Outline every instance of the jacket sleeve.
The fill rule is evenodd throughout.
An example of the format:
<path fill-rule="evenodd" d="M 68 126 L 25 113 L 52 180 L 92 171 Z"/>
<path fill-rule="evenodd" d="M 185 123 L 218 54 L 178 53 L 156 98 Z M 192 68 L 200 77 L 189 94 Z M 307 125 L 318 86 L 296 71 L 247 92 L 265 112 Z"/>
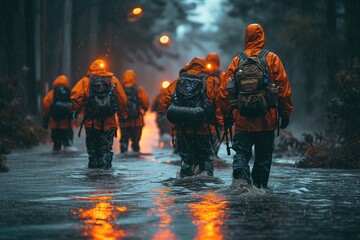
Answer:
<path fill-rule="evenodd" d="M 84 77 L 80 80 L 79 80 L 77 84 L 72 88 L 71 95 L 72 106 L 71 109 L 72 111 L 81 112 L 82 109 L 84 105 L 86 98 L 86 86 L 85 81 L 87 78 L 88 77 Z"/>
<path fill-rule="evenodd" d="M 290 116 L 293 109 L 293 104 L 291 98 L 291 89 L 288 77 L 284 68 L 283 64 L 280 59 L 276 54 L 272 53 L 270 54 L 272 55 L 269 54 L 271 58 L 270 73 L 272 75 L 271 77 L 274 81 L 275 85 L 279 87 L 279 98 L 278 102 L 279 114 L 281 117 L 285 116 L 289 117 Z"/>
<path fill-rule="evenodd" d="M 233 59 L 228 68 L 225 74 L 225 76 L 220 83 L 220 86 L 217 98 L 217 101 L 224 117 L 229 116 L 229 115 L 231 111 L 231 104 L 229 99 L 228 98 L 228 90 L 227 92 L 228 79 L 233 77 L 236 69 L 239 64 L 240 60 L 238 56 Z"/>
<path fill-rule="evenodd" d="M 44 119 L 51 117 L 49 116 L 51 105 L 53 101 L 53 90 L 52 90 L 43 98 L 42 103 L 42 109 L 41 114 Z"/>
<path fill-rule="evenodd" d="M 166 112 L 168 108 L 172 103 L 172 97 L 175 92 L 176 87 L 177 83 L 178 80 L 174 80 L 164 91 L 164 92 L 160 98 L 159 108 L 158 111 L 160 113 L 166 113 Z"/>
<path fill-rule="evenodd" d="M 143 87 L 139 86 L 138 89 L 138 94 L 139 104 L 140 108 L 146 112 L 149 108 L 150 104 L 150 101 L 147 93 Z"/>
<path fill-rule="evenodd" d="M 127 97 L 123 88 L 121 84 L 117 78 L 116 77 L 112 77 L 112 84 L 115 83 L 116 83 L 115 91 L 118 101 L 118 118 L 121 119 L 126 119 L 127 117 Z"/>

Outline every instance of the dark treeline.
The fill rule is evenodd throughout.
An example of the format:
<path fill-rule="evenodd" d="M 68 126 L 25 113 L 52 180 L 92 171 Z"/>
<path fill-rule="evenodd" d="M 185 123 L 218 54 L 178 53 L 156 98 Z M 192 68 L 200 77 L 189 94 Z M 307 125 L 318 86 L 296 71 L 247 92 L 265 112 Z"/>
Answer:
<path fill-rule="evenodd" d="M 27 93 L 26 100 L 28 113 L 37 114 L 39 110 L 40 99 L 51 86 L 52 81 L 60 74 L 68 75 L 72 85 L 85 74 L 90 63 L 96 58 L 100 57 L 106 59 L 111 70 L 116 69 L 118 73 L 124 70 L 123 63 L 140 61 L 144 64 L 153 66 L 155 70 L 163 70 L 164 66 L 157 61 L 162 56 L 173 58 L 177 57 L 176 53 L 168 51 L 157 43 L 157 37 L 164 33 L 173 34 L 177 26 L 183 24 L 193 24 L 187 18 L 186 9 L 195 8 L 195 4 L 184 4 L 177 1 L 166 1 L 162 0 L 140 1 L 73 0 L 35 0 L 31 1 L 23 0 L 15 0 L 11 1 L 1 0 L 0 5 L 1 22 L 0 29 L 4 34 L 0 35 L 1 50 L 0 59 L 3 64 L 0 67 L 0 78 L 21 75 Z M 145 14 L 136 17 L 132 12 L 133 8 L 140 6 Z"/>

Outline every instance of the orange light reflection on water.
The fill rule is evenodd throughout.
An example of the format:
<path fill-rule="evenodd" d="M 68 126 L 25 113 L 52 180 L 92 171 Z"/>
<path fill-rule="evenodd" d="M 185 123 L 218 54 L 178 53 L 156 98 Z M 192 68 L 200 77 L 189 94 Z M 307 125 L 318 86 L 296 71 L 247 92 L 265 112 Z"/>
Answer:
<path fill-rule="evenodd" d="M 157 240 L 168 240 L 177 239 L 175 234 L 174 233 L 171 229 L 171 223 L 173 220 L 173 218 L 170 212 L 171 208 L 174 204 L 174 198 L 172 197 L 167 197 L 168 193 L 172 190 L 170 188 L 166 188 L 164 189 L 160 189 L 156 191 L 160 194 L 156 198 L 154 202 L 154 204 L 158 207 L 154 208 L 151 208 L 152 212 L 155 212 L 155 216 L 159 217 L 160 218 L 157 232 L 153 235 L 152 239 Z"/>
<path fill-rule="evenodd" d="M 190 209 L 192 216 L 189 216 L 193 219 L 192 223 L 196 226 L 197 230 L 197 234 L 195 239 L 212 239 L 219 240 L 223 239 L 222 229 L 224 224 L 223 221 L 226 215 L 224 211 L 228 209 L 226 200 L 220 195 L 214 193 L 210 192 L 203 195 L 194 195 L 201 200 L 186 204 Z"/>
<path fill-rule="evenodd" d="M 116 222 L 120 214 L 125 212 L 129 209 L 125 206 L 116 206 L 110 201 L 114 198 L 111 196 L 93 196 L 85 199 L 90 203 L 95 203 L 94 207 L 89 209 L 84 209 L 80 208 L 75 210 L 71 210 L 72 215 L 77 215 L 80 219 L 80 221 L 86 224 L 83 228 L 83 236 L 92 239 L 96 240 L 105 239 L 121 239 L 127 236 L 126 232 L 122 229 L 120 227 Z M 84 198 L 79 198 L 76 200 L 84 200 Z"/>

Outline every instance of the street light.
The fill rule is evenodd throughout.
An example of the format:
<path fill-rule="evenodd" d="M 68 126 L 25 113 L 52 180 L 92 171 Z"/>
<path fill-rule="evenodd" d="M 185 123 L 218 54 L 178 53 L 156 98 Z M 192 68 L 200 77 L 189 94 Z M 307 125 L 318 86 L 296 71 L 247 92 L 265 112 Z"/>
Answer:
<path fill-rule="evenodd" d="M 160 44 L 165 46 L 169 45 L 171 40 L 169 36 L 166 34 L 164 34 L 159 37 L 159 42 Z"/>
<path fill-rule="evenodd" d="M 127 17 L 128 22 L 133 22 L 137 21 L 141 16 L 142 18 L 143 13 L 143 9 L 140 7 L 134 7 L 128 14 L 128 19 Z"/>
<path fill-rule="evenodd" d="M 142 14 L 142 8 L 138 7 L 135 7 L 132 11 L 132 13 L 134 16 L 138 16 Z"/>

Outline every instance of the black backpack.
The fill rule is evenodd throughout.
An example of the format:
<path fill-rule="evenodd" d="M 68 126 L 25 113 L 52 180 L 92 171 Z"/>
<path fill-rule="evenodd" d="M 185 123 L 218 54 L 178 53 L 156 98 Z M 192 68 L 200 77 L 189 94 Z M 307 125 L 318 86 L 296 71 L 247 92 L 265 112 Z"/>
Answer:
<path fill-rule="evenodd" d="M 138 91 L 137 86 L 135 83 L 134 85 L 130 87 L 125 87 L 124 85 L 124 90 L 126 94 L 127 98 L 127 107 L 128 119 L 136 119 L 139 115 L 139 110 Z"/>
<path fill-rule="evenodd" d="M 50 108 L 50 116 L 56 121 L 67 119 L 70 117 L 70 108 L 71 104 L 70 95 L 71 92 L 69 88 L 65 86 L 54 87 L 54 95 L 53 102 Z"/>
<path fill-rule="evenodd" d="M 206 80 L 209 75 L 205 74 L 192 75 L 185 72 L 180 74 L 180 77 L 177 83 L 176 89 L 173 97 L 173 101 L 172 105 L 168 108 L 167 113 L 167 117 L 170 122 L 174 124 L 178 124 L 185 125 L 183 124 L 197 125 L 207 123 L 213 124 L 215 120 L 215 115 L 214 106 L 208 98 L 206 92 Z"/>
<path fill-rule="evenodd" d="M 85 119 L 104 119 L 113 116 L 118 110 L 118 100 L 114 91 L 115 91 L 116 84 L 110 86 L 111 77 L 100 76 L 94 75 L 89 75 L 90 83 L 90 94 L 86 100 L 85 109 Z"/>
<path fill-rule="evenodd" d="M 277 100 L 278 88 L 270 82 L 270 78 L 269 71 L 265 57 L 269 52 L 268 50 L 262 49 L 258 55 L 249 57 L 247 55 L 244 51 L 240 53 L 241 62 L 234 72 L 235 83 L 237 91 L 237 97 L 236 102 L 240 115 L 247 117 L 258 117 L 264 115 L 270 107 L 275 107 Z"/>

